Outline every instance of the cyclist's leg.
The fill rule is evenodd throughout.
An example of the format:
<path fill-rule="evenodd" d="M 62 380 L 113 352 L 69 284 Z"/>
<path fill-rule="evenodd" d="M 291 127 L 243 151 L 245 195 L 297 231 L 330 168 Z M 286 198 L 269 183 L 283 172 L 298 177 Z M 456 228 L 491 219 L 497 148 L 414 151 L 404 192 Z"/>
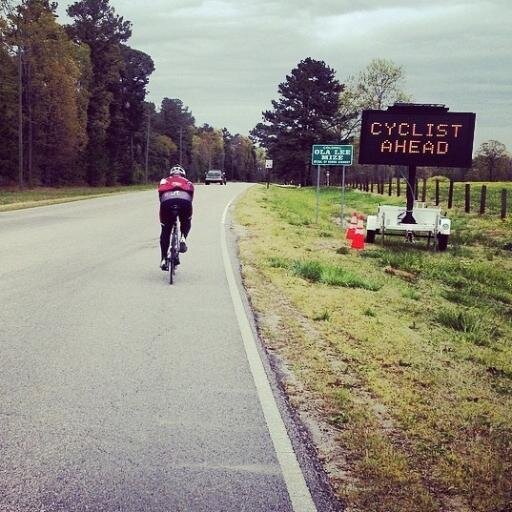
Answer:
<path fill-rule="evenodd" d="M 180 205 L 180 209 L 179 214 L 180 224 L 182 239 L 180 243 L 180 252 L 186 252 L 187 248 L 186 239 L 191 229 L 192 209 L 192 202 L 188 201 L 182 201 Z"/>
<path fill-rule="evenodd" d="M 166 258 L 170 242 L 170 237 L 173 225 L 175 221 L 177 213 L 173 206 L 173 201 L 169 200 L 162 203 L 160 209 L 161 231 L 160 240 L 161 256 L 162 260 Z"/>
<path fill-rule="evenodd" d="M 161 258 L 164 259 L 166 258 L 168 249 L 169 248 L 171 229 L 172 231 L 172 224 L 162 223 L 161 224 L 160 246 L 161 250 Z"/>

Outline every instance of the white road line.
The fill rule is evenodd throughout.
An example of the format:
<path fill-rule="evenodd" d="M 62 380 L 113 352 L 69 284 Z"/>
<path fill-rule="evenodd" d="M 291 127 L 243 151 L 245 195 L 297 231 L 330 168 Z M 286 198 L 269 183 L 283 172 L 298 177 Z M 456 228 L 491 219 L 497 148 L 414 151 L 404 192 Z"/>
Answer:
<path fill-rule="evenodd" d="M 256 342 L 238 288 L 229 255 L 225 230 L 227 212 L 233 201 L 233 198 L 225 208 L 221 223 L 221 237 L 223 260 L 228 283 L 233 303 L 251 372 L 255 383 L 259 399 L 267 425 L 282 472 L 294 512 L 318 512 L 313 501 L 286 430 L 284 423 L 282 419 L 257 348 Z"/>

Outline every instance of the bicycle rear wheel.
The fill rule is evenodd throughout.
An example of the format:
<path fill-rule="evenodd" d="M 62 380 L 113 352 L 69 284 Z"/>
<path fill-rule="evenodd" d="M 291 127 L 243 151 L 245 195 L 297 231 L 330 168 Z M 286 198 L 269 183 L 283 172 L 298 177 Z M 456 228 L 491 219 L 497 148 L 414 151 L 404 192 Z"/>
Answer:
<path fill-rule="evenodd" d="M 171 250 L 171 255 L 169 261 L 168 268 L 169 266 L 169 284 L 172 285 L 174 280 L 175 267 L 175 263 L 173 255 Z"/>
<path fill-rule="evenodd" d="M 174 279 L 176 268 L 176 262 L 178 255 L 178 232 L 176 224 L 173 227 L 171 234 L 169 254 L 169 265 L 168 263 L 169 271 L 169 284 L 172 285 L 174 281 Z"/>

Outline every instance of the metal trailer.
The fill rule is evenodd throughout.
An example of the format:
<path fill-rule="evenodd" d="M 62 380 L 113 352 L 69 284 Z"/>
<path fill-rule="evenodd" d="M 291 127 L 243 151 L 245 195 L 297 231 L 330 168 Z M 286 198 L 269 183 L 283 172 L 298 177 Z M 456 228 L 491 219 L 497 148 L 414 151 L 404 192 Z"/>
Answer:
<path fill-rule="evenodd" d="M 408 240 L 413 241 L 415 236 L 422 237 L 428 237 L 428 246 L 433 238 L 438 251 L 446 251 L 451 228 L 451 221 L 442 215 L 440 208 L 434 207 L 427 208 L 424 203 L 415 203 L 412 214 L 417 223 L 403 223 L 402 221 L 406 214 L 406 206 L 401 206 L 383 205 L 379 206 L 377 215 L 368 215 L 366 229 L 366 243 L 374 243 L 377 232 L 382 235 L 382 243 L 385 235 L 397 235 L 401 234 L 405 235 Z"/>

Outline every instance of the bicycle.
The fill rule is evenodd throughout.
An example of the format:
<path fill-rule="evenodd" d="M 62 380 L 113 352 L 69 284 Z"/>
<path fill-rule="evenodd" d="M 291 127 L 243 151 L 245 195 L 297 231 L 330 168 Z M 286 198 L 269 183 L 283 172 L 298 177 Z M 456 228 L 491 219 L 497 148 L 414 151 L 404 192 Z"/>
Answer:
<path fill-rule="evenodd" d="M 180 236 L 180 232 L 178 222 L 178 216 L 176 210 L 176 217 L 171 231 L 170 242 L 169 248 L 167 253 L 166 260 L 168 268 L 169 276 L 169 284 L 172 285 L 174 280 L 174 276 L 176 271 L 176 268 L 179 263 Z"/>

